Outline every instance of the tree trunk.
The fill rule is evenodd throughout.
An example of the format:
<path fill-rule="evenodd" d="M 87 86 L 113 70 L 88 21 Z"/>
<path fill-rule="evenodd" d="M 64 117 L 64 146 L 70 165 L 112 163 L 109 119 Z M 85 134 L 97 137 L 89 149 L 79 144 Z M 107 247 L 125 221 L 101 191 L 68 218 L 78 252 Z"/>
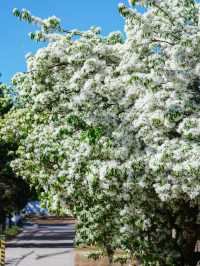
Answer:
<path fill-rule="evenodd" d="M 106 252 L 108 257 L 108 261 L 110 263 L 107 265 L 111 266 L 113 263 L 114 250 L 113 249 L 111 246 L 112 245 L 106 245 Z"/>
<path fill-rule="evenodd" d="M 198 230 L 197 225 L 193 225 L 193 226 L 186 226 L 183 232 L 183 238 L 184 240 L 182 252 L 183 260 L 183 266 L 196 266 L 198 265 L 198 261 L 200 261 L 200 252 L 199 253 L 197 249 L 196 251 L 195 248 L 198 238 Z M 200 250 L 200 248 L 199 246 L 199 252 Z"/>
<path fill-rule="evenodd" d="M 8 218 L 9 228 L 11 228 L 12 224 L 11 218 L 12 220 L 12 215 L 10 214 L 9 213 Z"/>
<path fill-rule="evenodd" d="M 0 225 L 2 233 L 3 233 L 3 232 L 6 228 L 6 214 L 3 212 L 1 212 L 0 215 Z"/>

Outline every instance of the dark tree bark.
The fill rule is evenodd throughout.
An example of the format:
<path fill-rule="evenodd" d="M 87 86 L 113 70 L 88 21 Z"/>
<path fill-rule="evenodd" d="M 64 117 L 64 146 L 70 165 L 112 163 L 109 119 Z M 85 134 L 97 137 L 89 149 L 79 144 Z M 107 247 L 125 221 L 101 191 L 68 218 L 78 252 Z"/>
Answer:
<path fill-rule="evenodd" d="M 194 250 L 198 239 L 199 237 L 199 232 L 198 225 L 191 225 L 186 227 L 185 228 L 183 232 L 183 240 L 184 238 L 183 248 L 182 255 L 183 253 L 184 266 L 196 266 L 198 262 L 199 260 L 200 262 L 200 252 Z"/>
<path fill-rule="evenodd" d="M 10 214 L 9 213 L 8 218 L 9 228 L 11 228 L 12 224 L 12 220 L 11 222 L 12 215 Z"/>
<path fill-rule="evenodd" d="M 106 245 L 106 252 L 108 257 L 109 265 L 110 266 L 114 263 L 113 262 L 114 251 L 111 245 L 107 244 L 109 245 Z"/>
<path fill-rule="evenodd" d="M 0 215 L 0 224 L 2 232 L 6 229 L 6 214 L 3 212 L 1 212 Z"/>

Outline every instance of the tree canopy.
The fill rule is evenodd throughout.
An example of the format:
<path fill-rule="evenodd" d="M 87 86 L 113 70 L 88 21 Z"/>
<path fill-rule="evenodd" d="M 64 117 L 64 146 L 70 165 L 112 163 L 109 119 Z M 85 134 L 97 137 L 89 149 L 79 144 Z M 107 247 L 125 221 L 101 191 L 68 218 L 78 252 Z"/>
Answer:
<path fill-rule="evenodd" d="M 169 0 L 131 1 L 133 8 L 128 8 L 122 4 L 118 8 L 125 21 L 125 40 L 121 33 L 115 32 L 106 37 L 101 36 L 99 28 L 92 28 L 84 33 L 78 30 L 66 31 L 60 26 L 60 21 L 55 17 L 43 20 L 34 16 L 28 11 L 15 9 L 13 13 L 21 19 L 40 26 L 40 31 L 30 34 L 32 39 L 49 41 L 48 46 L 39 50 L 35 55 L 27 55 L 27 73 L 17 73 L 13 80 L 14 87 L 18 92 L 18 104 L 5 118 L 5 139 L 10 138 L 19 140 L 18 158 L 11 163 L 18 174 L 26 178 L 39 190 L 43 190 L 42 196 L 48 207 L 55 211 L 65 212 L 68 207 L 78 220 L 77 242 L 104 246 L 112 262 L 112 256 L 117 247 L 129 252 L 130 256 L 139 256 L 143 265 L 196 265 L 200 254 L 193 251 L 199 237 L 200 153 L 200 104 L 199 78 L 200 62 L 200 5 L 192 0 Z M 144 6 L 146 11 L 141 15 L 137 8 L 138 4 Z"/>
<path fill-rule="evenodd" d="M 1 135 L 0 140 L 0 225 L 5 226 L 5 217 L 15 211 L 17 211 L 24 207 L 28 198 L 30 195 L 30 191 L 27 182 L 16 176 L 10 166 L 10 162 L 15 158 L 15 152 L 17 148 L 17 142 L 13 139 L 9 139 L 5 140 Z M 0 128 L 4 128 L 4 117 L 9 111 L 13 105 L 13 101 L 6 86 L 1 84 L 0 87 Z"/>

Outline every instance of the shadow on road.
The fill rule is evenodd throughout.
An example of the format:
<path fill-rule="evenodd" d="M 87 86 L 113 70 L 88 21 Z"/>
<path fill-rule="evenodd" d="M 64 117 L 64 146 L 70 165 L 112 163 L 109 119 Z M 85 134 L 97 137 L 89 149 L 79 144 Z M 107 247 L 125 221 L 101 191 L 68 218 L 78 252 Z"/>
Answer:
<path fill-rule="evenodd" d="M 35 252 L 33 251 L 31 251 L 27 253 L 18 258 L 7 260 L 5 265 L 13 265 L 18 266 L 22 260 L 31 255 Z"/>
<path fill-rule="evenodd" d="M 56 244 L 52 243 L 33 243 L 29 242 L 31 243 L 8 243 L 6 246 L 6 248 L 72 248 L 74 247 L 73 243 L 54 243 Z"/>
<path fill-rule="evenodd" d="M 32 225 L 34 226 L 24 227 L 23 233 L 18 236 L 14 241 L 11 241 L 6 244 L 6 247 L 13 248 L 73 248 L 73 242 L 75 235 L 74 226 L 65 224 L 66 225 L 61 225 L 53 224 L 45 226 L 43 223 L 43 225 L 37 224 Z"/>
<path fill-rule="evenodd" d="M 74 238 L 74 233 L 72 232 L 65 232 L 62 234 L 61 232 L 57 233 L 51 232 L 53 233 L 48 233 L 50 232 L 46 233 L 46 235 L 40 235 L 32 236 L 31 240 L 49 241 L 50 240 L 54 241 L 59 240 L 70 240 Z M 29 241 L 30 239 L 31 238 L 27 235 L 22 235 L 24 236 L 20 236 L 19 235 L 18 240 L 22 241 L 25 240 Z"/>
<path fill-rule="evenodd" d="M 15 265 L 18 261 L 17 257 L 16 259 L 11 259 L 6 262 L 6 265 Z"/>
<path fill-rule="evenodd" d="M 71 252 L 70 250 L 68 251 L 64 250 L 66 251 L 54 253 L 49 254 L 39 255 L 36 257 L 36 260 L 38 260 L 42 259 L 56 256 L 64 254 Z"/>

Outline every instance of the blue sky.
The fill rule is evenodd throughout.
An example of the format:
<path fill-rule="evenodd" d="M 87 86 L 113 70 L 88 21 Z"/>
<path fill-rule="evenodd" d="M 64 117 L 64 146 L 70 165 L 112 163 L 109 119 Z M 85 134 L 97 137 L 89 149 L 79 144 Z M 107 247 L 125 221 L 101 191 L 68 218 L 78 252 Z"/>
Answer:
<path fill-rule="evenodd" d="M 120 30 L 123 31 L 124 24 L 123 19 L 119 14 L 117 7 L 120 2 L 127 4 L 128 0 L 73 0 L 21 0 L 0 0 L 0 34 L 1 38 L 0 45 L 0 71 L 2 74 L 1 81 L 3 82 L 10 83 L 10 80 L 14 73 L 26 70 L 25 59 L 25 55 L 29 52 L 34 52 L 44 44 L 41 44 L 31 41 L 28 36 L 29 32 L 35 29 L 35 28 L 23 22 L 18 21 L 17 18 L 13 17 L 12 12 L 13 8 L 16 7 L 20 9 L 25 8 L 31 11 L 35 15 L 45 18 L 52 15 L 55 15 L 62 19 L 62 24 L 68 29 L 79 28 L 77 29 L 85 30 L 94 25 L 101 27 L 104 35 L 112 31 Z"/>

